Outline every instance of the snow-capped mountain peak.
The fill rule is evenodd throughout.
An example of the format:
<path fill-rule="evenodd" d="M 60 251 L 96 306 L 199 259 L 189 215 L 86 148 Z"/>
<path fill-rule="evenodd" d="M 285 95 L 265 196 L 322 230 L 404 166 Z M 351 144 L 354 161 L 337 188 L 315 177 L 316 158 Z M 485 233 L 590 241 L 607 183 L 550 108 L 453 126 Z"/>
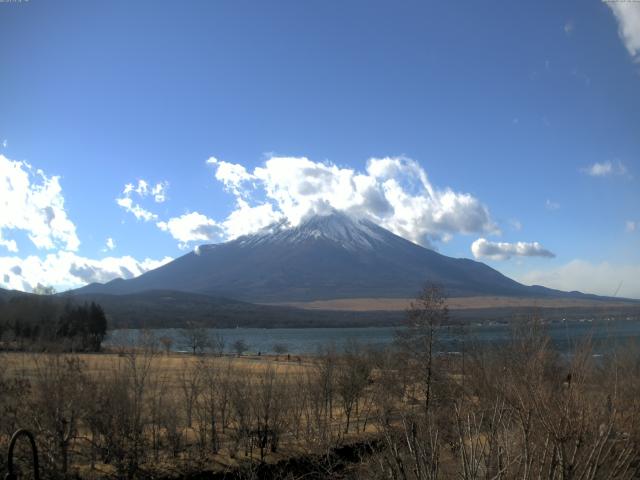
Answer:
<path fill-rule="evenodd" d="M 335 211 L 324 215 L 314 215 L 304 219 L 298 226 L 291 226 L 287 221 L 281 221 L 264 228 L 258 232 L 238 238 L 236 242 L 246 246 L 254 246 L 267 243 L 294 244 L 306 244 L 312 242 L 328 242 L 336 244 L 347 250 L 372 249 L 377 245 L 389 242 L 389 233 L 368 220 L 355 218 L 341 212 Z"/>
<path fill-rule="evenodd" d="M 412 298 L 426 282 L 437 282 L 452 296 L 563 296 L 563 292 L 521 285 L 486 265 L 469 259 L 458 259 L 445 256 L 404 239 L 366 219 L 356 218 L 341 212 L 306 217 L 298 226 L 281 221 L 260 231 L 222 244 L 205 245 L 165 265 L 133 279 L 86 287 L 86 291 L 112 294 L 133 293 L 148 290 L 175 290 L 224 296 L 254 302 L 277 302 L 348 298 Z"/>

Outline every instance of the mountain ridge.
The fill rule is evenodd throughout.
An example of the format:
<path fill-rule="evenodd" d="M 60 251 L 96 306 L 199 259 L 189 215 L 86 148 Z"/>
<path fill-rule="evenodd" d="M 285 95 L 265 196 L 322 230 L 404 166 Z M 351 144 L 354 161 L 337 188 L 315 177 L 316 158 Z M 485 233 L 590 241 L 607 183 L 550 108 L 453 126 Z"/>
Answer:
<path fill-rule="evenodd" d="M 220 244 L 201 245 L 190 252 L 158 268 L 133 279 L 117 279 L 104 284 L 91 284 L 72 292 L 77 293 L 131 294 L 148 290 L 174 290 L 233 298 L 253 303 L 308 301 L 362 297 L 413 298 L 426 282 L 441 284 L 449 296 L 500 296 L 605 298 L 578 292 L 564 292 L 540 286 L 524 286 L 483 263 L 465 258 L 452 258 L 413 243 L 365 219 L 356 219 L 338 211 L 329 214 L 310 216 L 296 227 L 279 222 L 254 233 Z"/>

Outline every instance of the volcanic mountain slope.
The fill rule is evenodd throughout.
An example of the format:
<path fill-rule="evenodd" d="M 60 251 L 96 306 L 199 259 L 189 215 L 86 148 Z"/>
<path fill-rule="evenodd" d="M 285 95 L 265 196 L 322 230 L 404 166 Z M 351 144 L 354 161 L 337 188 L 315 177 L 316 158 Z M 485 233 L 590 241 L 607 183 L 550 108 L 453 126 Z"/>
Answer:
<path fill-rule="evenodd" d="M 173 290 L 223 296 L 254 302 L 283 302 L 364 297 L 412 298 L 427 281 L 441 284 L 450 296 L 492 296 L 544 297 L 583 296 L 577 292 L 567 293 L 536 286 L 524 286 L 482 263 L 471 260 L 448 257 L 410 242 L 367 220 L 352 218 L 342 213 L 334 212 L 328 215 L 311 217 L 296 227 L 290 228 L 284 223 L 275 224 L 259 232 L 224 243 L 197 247 L 194 251 L 139 277 L 126 280 L 118 279 L 105 284 L 91 284 L 76 291 L 76 293 L 130 294 L 150 290 Z"/>

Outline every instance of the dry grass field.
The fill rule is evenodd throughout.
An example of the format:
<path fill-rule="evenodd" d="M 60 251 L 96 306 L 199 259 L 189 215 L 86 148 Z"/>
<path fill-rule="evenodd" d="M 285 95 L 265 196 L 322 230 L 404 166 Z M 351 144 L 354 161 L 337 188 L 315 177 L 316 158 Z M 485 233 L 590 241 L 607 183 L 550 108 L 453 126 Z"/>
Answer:
<path fill-rule="evenodd" d="M 13 391 L 13 397 L 0 397 L 0 410 L 4 407 L 15 413 L 15 421 L 9 426 L 0 424 L 0 446 L 4 445 L 12 429 L 25 427 L 35 431 L 43 430 L 37 437 L 52 451 L 50 468 L 73 472 L 88 478 L 109 476 L 122 477 L 132 461 L 138 470 L 144 462 L 147 474 L 171 476 L 181 471 L 209 470 L 222 472 L 241 468 L 249 461 L 275 463 L 294 456 L 305 456 L 335 445 L 367 439 L 375 430 L 373 423 L 365 420 L 373 414 L 371 401 L 363 396 L 364 382 L 351 400 L 349 426 L 346 430 L 344 404 L 336 393 L 322 392 L 323 374 L 328 375 L 329 389 L 334 389 L 333 364 L 326 369 L 315 358 L 281 355 L 250 356 L 170 354 L 140 351 L 70 354 L 54 354 L 19 352 L 0 352 L 0 380 L 19 382 L 20 391 Z M 57 446 L 64 435 L 56 426 L 61 422 L 76 422 L 73 431 L 67 431 L 66 459 L 62 464 L 53 457 L 62 455 Z M 53 412 L 47 409 L 49 401 L 56 404 Z"/>
<path fill-rule="evenodd" d="M 207 359 L 215 364 L 228 366 L 239 374 L 252 375 L 263 373 L 270 368 L 285 376 L 294 375 L 299 375 L 311 368 L 313 364 L 309 358 L 296 356 L 292 356 L 290 361 L 286 361 L 286 355 L 278 356 L 273 355 L 251 356 L 228 356 Z M 97 353 L 61 354 L 62 357 L 77 358 L 83 363 L 84 373 L 91 377 L 98 378 L 103 375 L 118 369 L 126 359 L 126 354 L 114 352 Z M 196 366 L 203 360 L 203 356 L 178 353 L 164 354 L 157 353 L 153 360 L 153 367 L 164 374 L 169 382 L 176 383 L 181 373 Z M 0 359 L 4 365 L 5 374 L 10 376 L 19 375 L 33 380 L 39 362 L 41 364 L 46 354 L 23 352 L 5 352 L 0 354 Z"/>
<path fill-rule="evenodd" d="M 328 349 L 312 357 L 234 356 L 168 354 L 152 348 L 95 354 L 0 353 L 0 450 L 6 448 L 8 434 L 23 426 L 35 432 L 41 454 L 43 471 L 48 478 L 180 478 L 189 475 L 234 473 L 231 478 L 321 479 L 325 478 L 429 480 L 456 478 L 463 480 L 540 478 L 559 479 L 631 479 L 640 477 L 640 373 L 638 350 L 631 345 L 597 357 L 586 340 L 567 355 L 559 355 L 550 344 L 543 322 L 533 321 L 514 328 L 511 340 L 499 349 L 471 349 L 463 356 L 433 354 L 437 332 L 426 316 L 427 320 L 392 349 L 377 351 L 351 345 L 343 353 Z M 358 445 L 365 445 L 362 455 L 353 453 Z"/>
<path fill-rule="evenodd" d="M 558 299 L 536 298 L 500 297 L 494 296 L 454 297 L 446 299 L 450 310 L 509 308 L 591 308 L 605 310 L 614 307 L 627 307 L 631 303 L 627 301 L 608 301 L 584 299 L 572 299 L 568 298 Z M 272 304 L 312 310 L 359 311 L 406 311 L 414 299 L 404 298 L 351 298 L 347 299 L 322 300 L 307 302 L 293 302 Z"/>

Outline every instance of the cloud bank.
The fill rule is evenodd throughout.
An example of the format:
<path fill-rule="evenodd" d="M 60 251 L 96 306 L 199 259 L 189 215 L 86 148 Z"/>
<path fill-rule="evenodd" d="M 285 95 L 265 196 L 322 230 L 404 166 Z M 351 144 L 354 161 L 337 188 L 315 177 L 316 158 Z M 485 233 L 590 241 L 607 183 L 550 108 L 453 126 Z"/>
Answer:
<path fill-rule="evenodd" d="M 15 241 L 6 237 L 7 233 L 16 230 L 25 232 L 32 243 L 39 249 L 64 248 L 71 251 L 76 251 L 80 245 L 75 226 L 68 217 L 64 204 L 64 199 L 58 176 L 48 176 L 41 170 L 36 170 L 27 162 L 13 161 L 0 154 L 0 246 L 12 252 L 18 252 L 18 246 Z"/>
<path fill-rule="evenodd" d="M 627 50 L 634 61 L 640 62 L 640 2 L 628 1 L 624 2 L 620 1 L 605 2 L 612 11 L 618 23 L 618 32 L 621 39 Z"/>
<path fill-rule="evenodd" d="M 537 284 L 566 291 L 578 290 L 587 293 L 610 296 L 614 295 L 619 286 L 618 297 L 636 298 L 640 300 L 640 283 L 638 279 L 640 275 L 640 265 L 615 265 L 607 262 L 593 263 L 582 260 L 574 260 L 557 268 L 531 271 L 517 277 L 516 280 L 529 285 Z"/>
<path fill-rule="evenodd" d="M 236 197 L 236 207 L 227 218 L 219 222 L 195 212 L 158 223 L 159 228 L 170 233 L 185 246 L 189 241 L 223 239 L 227 240 L 253 232 L 278 220 L 285 219 L 294 227 L 308 216 L 334 209 L 369 219 L 401 236 L 419 244 L 431 246 L 433 241 L 448 241 L 454 234 L 493 234 L 499 231 L 486 206 L 469 193 L 456 192 L 449 188 L 439 189 L 431 183 L 425 171 L 416 161 L 403 157 L 371 158 L 363 171 L 340 167 L 329 162 L 316 162 L 304 157 L 272 157 L 250 172 L 243 165 L 222 161 L 212 156 L 207 162 L 214 168 L 214 177 L 223 184 L 225 190 Z"/>
<path fill-rule="evenodd" d="M 522 257 L 535 257 L 554 258 L 555 254 L 544 248 L 539 242 L 518 242 L 514 243 L 500 242 L 493 242 L 489 241 L 484 238 L 479 238 L 471 244 L 471 251 L 476 259 L 485 258 L 496 260 L 506 260 L 515 256 Z"/>
<path fill-rule="evenodd" d="M 131 278 L 170 261 L 169 257 L 159 260 L 146 259 L 139 261 L 130 256 L 105 258 L 97 260 L 80 256 L 75 253 L 80 244 L 75 225 L 69 218 L 65 209 L 65 202 L 58 176 L 47 176 L 42 170 L 36 169 L 26 162 L 13 161 L 0 154 L 0 253 L 3 248 L 14 254 L 19 251 L 18 243 L 9 237 L 13 231 L 24 231 L 35 247 L 42 250 L 58 250 L 43 257 L 32 255 L 22 258 L 15 256 L 0 256 L 0 287 L 32 292 L 38 285 L 51 285 L 60 290 L 78 287 L 91 282 L 104 282 L 117 278 Z M 124 199 L 132 195 L 151 196 L 156 203 L 164 201 L 165 183 L 152 186 L 139 182 L 137 186 L 129 185 L 125 187 Z M 104 251 L 115 249 L 115 243 L 112 238 L 107 238 Z"/>
<path fill-rule="evenodd" d="M 21 258 L 15 256 L 7 257 L 0 257 L 0 285 L 4 288 L 19 290 L 30 292 L 39 285 L 54 285 L 58 291 L 78 287 L 88 283 L 97 282 L 103 283 L 118 278 L 133 278 L 147 271 L 158 267 L 172 260 L 169 256 L 160 260 L 146 259 L 139 261 L 130 256 L 116 257 L 107 257 L 99 260 L 83 257 L 67 251 L 60 251 L 47 255 L 43 258 L 32 256 Z"/>

